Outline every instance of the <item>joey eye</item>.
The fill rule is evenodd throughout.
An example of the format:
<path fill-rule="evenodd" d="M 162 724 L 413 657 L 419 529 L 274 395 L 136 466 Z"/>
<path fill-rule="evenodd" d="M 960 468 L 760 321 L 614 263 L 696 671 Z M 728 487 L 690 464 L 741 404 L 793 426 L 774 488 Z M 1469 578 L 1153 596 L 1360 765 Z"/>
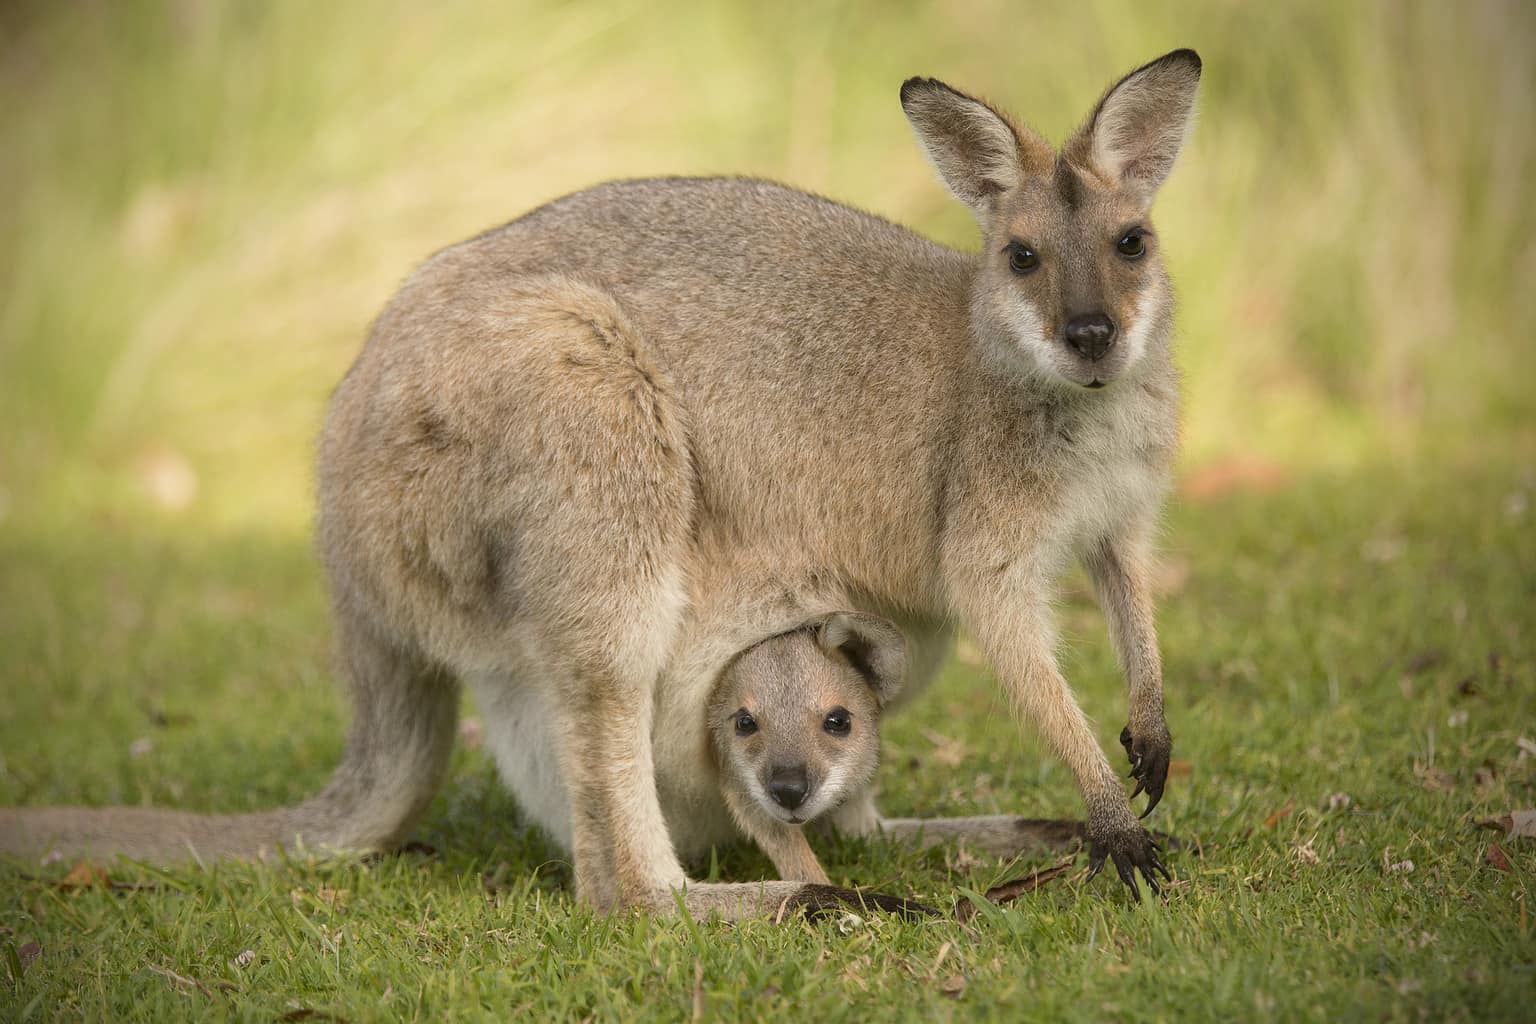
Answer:
<path fill-rule="evenodd" d="M 1133 229 L 1121 237 L 1116 246 L 1117 251 L 1120 255 L 1128 260 L 1135 260 L 1141 258 L 1145 253 L 1146 249 L 1143 232 L 1139 229 Z"/>
<path fill-rule="evenodd" d="M 837 706 L 826 714 L 823 724 L 824 731 L 835 736 L 847 736 L 851 729 L 851 716 L 847 709 Z"/>
<path fill-rule="evenodd" d="M 1009 267 L 1016 274 L 1023 275 L 1034 271 L 1039 265 L 1039 258 L 1037 253 L 1029 247 L 1021 243 L 1013 243 L 1008 248 Z"/>
<path fill-rule="evenodd" d="M 739 736 L 749 736 L 755 734 L 758 730 L 758 724 L 752 714 L 744 709 L 740 709 L 734 717 L 735 732 Z"/>

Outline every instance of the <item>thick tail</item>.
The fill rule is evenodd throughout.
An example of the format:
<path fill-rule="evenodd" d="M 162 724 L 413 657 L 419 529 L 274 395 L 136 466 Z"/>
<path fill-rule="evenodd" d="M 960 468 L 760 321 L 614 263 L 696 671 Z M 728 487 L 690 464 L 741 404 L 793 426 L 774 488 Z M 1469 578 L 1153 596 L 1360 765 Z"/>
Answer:
<path fill-rule="evenodd" d="M 32 858 L 55 854 L 66 857 L 122 855 L 164 864 L 233 858 L 265 858 L 282 849 L 366 851 L 391 848 L 402 842 L 439 787 L 454 743 L 458 689 L 451 679 L 360 630 L 341 629 L 341 664 L 349 677 L 357 708 L 343 759 L 323 792 L 295 806 L 245 814 L 202 814 L 150 808 L 0 808 L 0 853 Z"/>

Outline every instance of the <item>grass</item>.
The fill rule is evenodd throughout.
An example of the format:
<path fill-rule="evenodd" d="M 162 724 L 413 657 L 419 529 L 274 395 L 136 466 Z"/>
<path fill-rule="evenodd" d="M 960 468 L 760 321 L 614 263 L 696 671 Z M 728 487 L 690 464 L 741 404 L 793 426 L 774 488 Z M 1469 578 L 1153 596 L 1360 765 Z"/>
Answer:
<path fill-rule="evenodd" d="M 539 835 L 524 831 L 483 752 L 460 750 L 452 780 L 417 835 L 437 851 L 358 861 L 157 872 L 128 866 L 112 875 L 145 890 L 61 889 L 69 864 L 0 868 L 0 947 L 41 943 L 39 959 L 0 994 L 16 1018 L 165 1019 L 221 1013 L 262 1020 L 302 1007 L 360 1019 L 502 1016 L 521 1008 L 536 1018 L 673 1019 L 693 1012 L 697 964 L 707 1013 L 762 1020 L 811 1007 L 827 1019 L 999 1015 L 1045 1019 L 1336 1018 L 1364 1009 L 1381 1018 L 1517 1019 L 1536 991 L 1536 956 L 1527 916 L 1536 857 L 1529 841 L 1503 841 L 1512 872 L 1484 863 L 1491 834 L 1473 822 L 1536 800 L 1536 764 L 1516 744 L 1536 720 L 1536 656 L 1528 611 L 1536 598 L 1536 538 L 1521 507 L 1536 484 L 1497 464 L 1431 474 L 1419 467 L 1295 480 L 1281 492 L 1180 503 L 1169 528 L 1170 561 L 1189 576 L 1163 603 L 1171 722 L 1183 771 L 1153 821 L 1201 844 L 1171 859 L 1179 881 L 1166 902 L 1134 907 L 1116 883 L 1070 876 L 962 926 L 952 921 L 726 925 L 596 916 L 570 902 L 567 866 Z M 319 673 L 326 633 L 320 589 L 304 548 L 254 536 L 214 547 L 143 533 L 88 549 L 35 536 L 5 545 L 0 673 L 14 684 L 0 723 L 6 758 L 0 798 L 8 802 L 108 801 L 236 810 L 293 799 L 320 786 L 339 751 L 341 708 Z M 887 810 L 908 814 L 1010 811 L 1072 816 L 1078 800 L 1064 769 L 1010 725 L 986 673 L 959 661 L 918 707 L 888 723 L 882 776 Z M 917 855 L 876 842 L 838 841 L 822 848 L 833 880 L 905 893 L 941 907 L 1052 858 L 1005 864 L 945 849 Z M 1124 697 L 1091 602 L 1076 588 L 1064 605 L 1068 669 L 1111 745 Z M 754 850 L 733 847 L 700 874 L 768 878 L 771 868 Z M 156 971 L 197 979 L 207 992 Z"/>
<path fill-rule="evenodd" d="M 1069 876 L 963 926 L 954 921 L 715 925 L 592 915 L 570 902 L 568 865 L 519 819 L 482 752 L 465 750 L 418 834 L 435 854 L 178 871 L 117 867 L 118 888 L 60 886 L 71 865 L 0 864 L 0 1019 L 271 1018 L 306 1008 L 346 1018 L 574 1017 L 872 1017 L 1521 1019 L 1536 991 L 1529 908 L 1534 845 L 1476 828 L 1478 818 L 1536 804 L 1536 762 L 1518 744 L 1536 737 L 1536 401 L 1536 135 L 1532 11 L 1517 4 L 1082 5 L 1038 9 L 1009 4 L 712 5 L 387 5 L 7 5 L 0 16 L 0 442 L 0 803 L 144 803 L 223 811 L 269 806 L 313 792 L 336 761 L 346 713 L 331 686 L 324 594 L 309 548 L 311 450 L 323 404 L 379 306 L 411 266 L 430 251 L 586 182 L 650 173 L 753 173 L 849 200 L 966 247 L 974 231 L 917 154 L 893 98 L 902 77 L 932 73 L 995 98 L 1056 138 L 1069 130 L 1113 73 L 1179 44 L 1197 46 L 1206 62 L 1201 127 L 1157 207 L 1177 283 L 1188 404 L 1186 456 L 1168 527 L 1162 634 L 1179 771 L 1153 821 L 1201 844 L 1172 858 L 1180 882 L 1166 901 L 1133 908 L 1115 884 Z M 887 724 L 882 785 L 893 813 L 1080 813 L 1067 773 L 1012 724 L 984 668 L 959 657 L 924 700 Z M 944 904 L 1051 860 L 1008 864 L 845 841 L 822 849 L 832 878 Z M 1125 704 L 1098 614 L 1073 580 L 1062 605 L 1066 667 L 1110 750 Z M 700 874 L 764 878 L 770 866 L 751 848 L 729 848 Z M 1497 840 L 1512 870 L 1485 863 Z"/>

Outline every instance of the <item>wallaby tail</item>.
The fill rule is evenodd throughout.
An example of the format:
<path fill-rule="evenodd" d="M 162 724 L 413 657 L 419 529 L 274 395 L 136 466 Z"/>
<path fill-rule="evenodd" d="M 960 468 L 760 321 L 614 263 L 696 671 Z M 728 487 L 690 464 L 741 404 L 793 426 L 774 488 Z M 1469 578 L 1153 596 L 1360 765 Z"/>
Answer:
<path fill-rule="evenodd" d="M 398 845 L 425 809 L 441 783 L 453 746 L 457 713 L 457 686 L 443 673 L 361 631 L 344 629 L 338 624 L 342 666 L 350 678 L 356 709 L 343 760 L 324 791 L 296 806 L 243 814 L 203 814 L 151 808 L 0 808 L 0 853 L 29 857 L 57 854 L 66 857 L 123 855 L 159 863 L 235 858 L 263 858 L 300 845 L 310 850 L 379 850 Z"/>

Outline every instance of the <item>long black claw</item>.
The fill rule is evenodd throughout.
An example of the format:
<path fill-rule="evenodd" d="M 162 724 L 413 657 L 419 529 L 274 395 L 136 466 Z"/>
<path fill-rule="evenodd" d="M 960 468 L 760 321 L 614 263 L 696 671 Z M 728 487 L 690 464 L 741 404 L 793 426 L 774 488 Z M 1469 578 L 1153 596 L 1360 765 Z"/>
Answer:
<path fill-rule="evenodd" d="M 1130 858 L 1122 854 L 1117 853 L 1114 857 L 1116 868 L 1120 878 L 1130 888 L 1134 901 L 1141 903 L 1141 896 L 1136 879 L 1135 868 Z"/>
<path fill-rule="evenodd" d="M 1139 817 L 1143 819 L 1149 815 L 1161 800 L 1163 792 L 1160 788 L 1154 791 L 1148 788 L 1147 792 L 1149 797 L 1148 803 L 1145 809 Z M 1138 793 L 1142 791 L 1139 783 L 1138 788 L 1132 795 L 1133 797 Z"/>
<path fill-rule="evenodd" d="M 1090 848 L 1089 865 L 1089 871 L 1086 880 L 1092 880 L 1101 872 L 1104 866 L 1107 852 L 1104 847 L 1096 845 Z"/>

